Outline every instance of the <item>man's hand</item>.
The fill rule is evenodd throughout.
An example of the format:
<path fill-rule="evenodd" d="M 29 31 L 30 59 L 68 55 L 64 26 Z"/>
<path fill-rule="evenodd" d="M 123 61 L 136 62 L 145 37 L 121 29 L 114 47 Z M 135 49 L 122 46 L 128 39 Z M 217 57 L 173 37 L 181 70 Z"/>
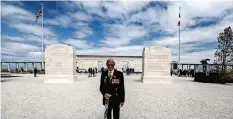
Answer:
<path fill-rule="evenodd" d="M 124 104 L 124 102 L 120 102 L 120 103 L 121 108 Z"/>
<path fill-rule="evenodd" d="M 112 96 L 110 94 L 106 93 L 104 97 L 106 98 L 104 99 L 108 99 Z"/>

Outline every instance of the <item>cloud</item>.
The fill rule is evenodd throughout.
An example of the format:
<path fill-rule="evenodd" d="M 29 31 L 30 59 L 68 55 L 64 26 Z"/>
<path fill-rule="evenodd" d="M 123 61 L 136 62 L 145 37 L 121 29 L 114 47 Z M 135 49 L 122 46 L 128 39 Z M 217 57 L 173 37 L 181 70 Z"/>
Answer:
<path fill-rule="evenodd" d="M 120 24 L 110 24 L 105 26 L 106 30 L 105 37 L 106 35 L 105 40 L 102 40 L 101 42 L 103 46 L 114 47 L 116 47 L 124 45 L 128 45 L 131 41 L 136 40 L 138 40 L 146 35 L 148 31 L 143 27 L 134 25 Z"/>
<path fill-rule="evenodd" d="M 92 35 L 93 33 L 92 29 L 88 27 L 82 27 L 81 29 L 77 29 L 80 31 L 76 31 L 74 34 L 75 36 L 73 37 L 77 38 L 81 38 L 81 39 L 86 37 Z"/>
<path fill-rule="evenodd" d="M 19 42 L 23 42 L 24 40 L 24 38 L 16 36 L 13 36 L 5 35 L 1 37 L 2 42 L 7 41 L 12 41 Z"/>
<path fill-rule="evenodd" d="M 92 48 L 93 44 L 88 42 L 87 40 L 73 39 L 68 39 L 63 42 L 66 44 L 71 45 L 79 49 L 85 49 Z"/>
<path fill-rule="evenodd" d="M 45 37 L 46 36 L 55 36 L 55 34 L 51 29 L 47 28 L 42 28 L 42 27 L 38 25 L 34 25 L 21 23 L 22 24 L 14 24 L 10 25 L 10 27 L 14 28 L 21 32 L 29 34 L 34 34 L 32 35 L 41 36 L 42 34 L 42 30 Z"/>
<path fill-rule="evenodd" d="M 7 20 L 9 24 L 14 23 L 23 22 L 34 21 L 35 23 L 35 14 L 15 5 L 8 4 L 5 2 L 0 6 L 2 6 L 1 11 L 2 18 Z"/>
<path fill-rule="evenodd" d="M 206 58 L 213 59 L 213 55 L 215 51 L 214 46 L 207 46 L 210 44 L 216 44 L 218 33 L 223 31 L 223 29 L 229 26 L 233 26 L 233 12 L 232 1 L 189 1 L 155 2 L 127 1 L 68 1 L 66 2 L 56 2 L 56 8 L 49 12 L 54 14 L 44 20 L 45 25 L 44 32 L 44 39 L 45 45 L 56 43 L 63 43 L 75 46 L 78 50 L 77 54 L 90 55 L 141 55 L 143 46 L 155 45 L 170 46 L 172 51 L 172 56 L 173 60 L 178 60 L 178 26 L 177 26 L 179 10 L 181 6 L 181 63 L 199 63 L 199 60 Z M 4 58 L 13 58 L 14 55 L 17 59 L 23 59 L 18 57 L 16 51 L 7 51 L 6 48 L 7 47 L 17 45 L 11 43 L 25 43 L 24 47 L 27 47 L 27 54 L 25 50 L 17 50 L 24 53 L 24 57 L 28 56 L 38 57 L 33 59 L 40 61 L 41 53 L 41 33 L 42 29 L 39 25 L 41 21 L 39 21 L 38 25 L 34 25 L 35 19 L 35 14 L 21 7 L 4 2 L 2 6 L 2 15 L 4 22 L 8 27 L 13 28 L 20 32 L 19 35 L 3 34 L 3 44 L 10 42 L 9 46 L 4 46 Z M 102 39 L 99 41 L 93 41 L 90 36 L 92 35 L 98 38 L 94 39 Z M 99 23 L 101 27 L 101 30 L 95 28 L 95 23 Z M 27 45 L 38 47 L 38 51 Z M 66 36 L 66 33 L 73 34 L 70 36 Z M 148 35 L 149 39 L 144 40 Z M 57 29 L 54 31 L 51 29 Z M 64 31 L 64 34 L 60 34 Z M 100 34 L 104 36 L 98 36 Z"/>
<path fill-rule="evenodd" d="M 86 14 L 82 12 L 76 12 L 74 13 L 69 13 L 69 17 L 70 16 L 76 21 L 91 21 L 92 19 L 92 17 L 91 16 Z"/>
<path fill-rule="evenodd" d="M 8 50 L 14 52 L 21 52 L 34 51 L 41 50 L 39 48 L 33 45 L 28 44 L 24 43 L 9 42 L 4 42 L 2 45 L 2 50 Z"/>

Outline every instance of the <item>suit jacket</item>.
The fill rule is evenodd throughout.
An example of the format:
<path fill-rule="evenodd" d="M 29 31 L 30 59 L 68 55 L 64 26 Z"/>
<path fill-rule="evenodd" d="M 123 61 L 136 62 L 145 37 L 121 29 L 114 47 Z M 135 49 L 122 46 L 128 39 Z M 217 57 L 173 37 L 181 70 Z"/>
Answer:
<path fill-rule="evenodd" d="M 110 101 L 113 100 L 115 104 L 120 104 L 120 102 L 124 102 L 125 100 L 125 94 L 124 81 L 124 77 L 122 72 L 118 71 L 115 68 L 114 70 L 112 78 L 112 80 L 108 76 L 108 70 L 107 70 L 103 72 L 102 72 L 101 76 L 100 87 L 100 92 L 102 93 L 103 97 L 103 106 L 105 103 L 105 99 L 104 97 L 105 93 L 111 94 L 112 96 L 111 98 L 110 96 Z M 114 83 L 111 81 L 114 80 L 114 81 L 118 80 L 120 82 Z"/>

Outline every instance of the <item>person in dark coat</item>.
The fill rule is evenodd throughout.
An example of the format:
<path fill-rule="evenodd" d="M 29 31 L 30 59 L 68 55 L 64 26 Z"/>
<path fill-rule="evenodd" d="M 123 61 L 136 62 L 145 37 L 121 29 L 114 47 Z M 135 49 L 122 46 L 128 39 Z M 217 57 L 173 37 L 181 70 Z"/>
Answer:
<path fill-rule="evenodd" d="M 36 77 L 37 71 L 38 73 L 37 67 L 35 67 L 34 70 L 34 77 Z"/>
<path fill-rule="evenodd" d="M 104 72 L 104 67 L 101 68 L 101 73 Z"/>
<path fill-rule="evenodd" d="M 120 111 L 120 105 L 121 107 L 124 105 L 125 99 L 125 93 L 124 82 L 124 78 L 123 73 L 114 69 L 115 63 L 112 59 L 108 59 L 106 64 L 108 68 L 109 69 L 103 72 L 102 71 L 101 78 L 100 87 L 100 91 L 103 96 L 103 105 L 105 105 L 105 101 L 108 100 L 109 100 L 107 116 L 107 119 L 111 119 L 111 112 L 113 108 L 113 115 L 114 119 L 119 119 Z"/>
<path fill-rule="evenodd" d="M 91 68 L 89 66 L 88 72 L 88 76 L 91 77 Z"/>
<path fill-rule="evenodd" d="M 94 69 L 90 68 L 91 78 L 93 75 L 93 70 Z"/>
<path fill-rule="evenodd" d="M 92 72 L 92 75 L 94 78 L 95 74 L 95 69 L 93 68 L 91 68 Z"/>

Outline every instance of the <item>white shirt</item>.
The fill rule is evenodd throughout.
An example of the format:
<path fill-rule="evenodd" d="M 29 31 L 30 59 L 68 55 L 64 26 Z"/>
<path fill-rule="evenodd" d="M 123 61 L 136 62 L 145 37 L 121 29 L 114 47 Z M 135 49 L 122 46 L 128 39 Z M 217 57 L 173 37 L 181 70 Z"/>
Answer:
<path fill-rule="evenodd" d="M 114 69 L 112 71 L 108 70 L 108 75 L 110 79 L 111 79 L 113 75 Z M 111 72 L 111 73 L 110 74 L 110 72 Z"/>

